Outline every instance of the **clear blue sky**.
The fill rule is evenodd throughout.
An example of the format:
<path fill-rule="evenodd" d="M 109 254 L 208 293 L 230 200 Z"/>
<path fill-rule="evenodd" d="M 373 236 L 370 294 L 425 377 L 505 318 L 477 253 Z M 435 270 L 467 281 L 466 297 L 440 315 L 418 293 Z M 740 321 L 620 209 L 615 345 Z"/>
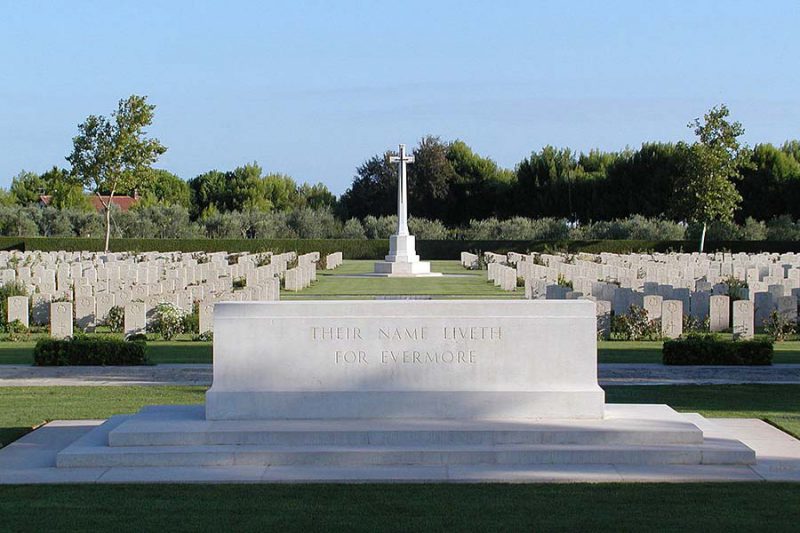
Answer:
<path fill-rule="evenodd" d="M 544 145 L 615 150 L 650 140 L 677 140 L 691 136 L 685 124 L 714 104 L 725 102 L 745 126 L 747 143 L 780 142 L 800 135 L 800 1 L 713 1 L 461 2 L 396 0 L 391 2 L 306 2 L 56 1 L 0 0 L 0 187 L 23 168 L 38 172 L 65 162 L 76 127 L 88 114 L 110 114 L 120 97 L 144 93 L 157 108 L 152 132 L 170 149 L 157 164 L 187 179 L 209 169 L 226 170 L 255 159 L 268 171 L 288 173 L 300 181 L 324 182 L 337 194 L 348 188 L 356 167 L 367 158 L 401 142 L 412 145 L 427 133 L 464 141 L 508 168 Z"/>

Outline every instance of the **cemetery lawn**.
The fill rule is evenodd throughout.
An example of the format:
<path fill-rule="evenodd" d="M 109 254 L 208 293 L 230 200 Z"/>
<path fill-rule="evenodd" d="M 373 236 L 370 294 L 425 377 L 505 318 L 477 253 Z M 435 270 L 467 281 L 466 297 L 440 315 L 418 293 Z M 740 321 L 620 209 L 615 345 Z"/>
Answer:
<path fill-rule="evenodd" d="M 132 485 L 0 486 L 0 529 L 18 531 L 304 531 L 344 531 L 351 532 L 400 531 L 722 531 L 795 531 L 800 518 L 797 483 L 754 483 L 660 484 L 404 484 L 168 485 Z"/>
<path fill-rule="evenodd" d="M 484 298 L 503 299 L 524 297 L 524 289 L 520 288 L 514 292 L 503 291 L 487 281 L 487 270 L 467 270 L 456 260 L 431 261 L 431 271 L 445 274 L 439 277 L 403 278 L 357 277 L 373 272 L 374 261 L 360 260 L 347 260 L 339 267 L 330 271 L 321 270 L 317 272 L 317 281 L 309 287 L 297 293 L 281 291 L 281 299 L 290 300 L 319 299 L 346 299 L 371 298 L 375 296 L 414 295 L 429 295 L 435 297 L 458 298 Z"/>
<path fill-rule="evenodd" d="M 416 530 L 449 531 L 545 530 L 614 531 L 652 530 L 661 531 L 725 531 L 748 530 L 795 531 L 800 520 L 799 483 L 754 483 L 662 484 L 442 484 L 332 485 L 328 484 L 222 485 L 76 485 L 0 486 L 0 530 L 22 531 L 218 531 L 222 530 L 381 531 Z M 205 387 L 0 387 L 0 442 L 9 443 L 45 420 L 105 418 L 113 414 L 134 412 L 143 405 L 202 403 Z M 730 386 L 679 386 L 607 387 L 607 401 L 625 403 L 668 403 L 680 411 L 701 413 L 710 417 L 758 417 L 800 436 L 800 385 L 734 385 Z"/>
<path fill-rule="evenodd" d="M 0 387 L 0 445 L 6 445 L 46 421 L 61 419 L 105 419 L 112 415 L 137 412 L 142 406 L 156 404 L 203 404 L 206 387 L 198 386 L 61 386 L 57 387 Z M 608 403 L 665 403 L 682 412 L 698 412 L 708 417 L 761 418 L 800 438 L 800 385 L 769 385 L 749 384 L 744 385 L 680 386 L 618 386 L 605 388 Z"/>

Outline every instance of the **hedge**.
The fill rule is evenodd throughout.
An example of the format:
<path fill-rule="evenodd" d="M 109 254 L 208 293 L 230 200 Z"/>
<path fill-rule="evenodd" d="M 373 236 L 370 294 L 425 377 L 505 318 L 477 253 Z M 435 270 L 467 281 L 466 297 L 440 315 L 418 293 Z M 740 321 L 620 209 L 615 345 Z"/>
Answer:
<path fill-rule="evenodd" d="M 101 365 L 141 365 L 148 364 L 146 353 L 146 344 L 141 341 L 125 341 L 117 338 L 107 337 L 74 337 L 67 339 L 42 339 L 38 341 L 34 349 L 34 365 L 41 366 Z"/>
<path fill-rule="evenodd" d="M 662 350 L 662 361 L 664 365 L 771 365 L 773 356 L 773 342 L 766 340 L 725 340 L 710 336 L 691 336 L 686 338 L 665 341 Z"/>
<path fill-rule="evenodd" d="M 317 251 L 323 254 L 341 251 L 346 259 L 382 259 L 388 252 L 389 243 L 386 239 L 219 239 L 196 238 L 192 239 L 112 239 L 110 245 L 111 251 L 130 251 L 134 252 L 155 251 L 180 251 L 184 252 L 207 251 L 251 252 L 270 251 L 278 252 L 295 251 L 302 253 Z M 596 253 L 605 252 L 621 254 L 635 252 L 695 252 L 698 242 L 692 241 L 602 240 L 556 240 L 540 241 L 518 240 L 416 240 L 417 251 L 424 259 L 458 259 L 462 251 L 491 251 L 499 253 L 516 252 L 581 252 Z M 42 251 L 103 251 L 103 239 L 88 238 L 33 237 L 0 237 L 0 250 Z M 705 244 L 707 252 L 720 251 L 756 253 L 761 252 L 800 252 L 800 241 L 718 241 Z"/>

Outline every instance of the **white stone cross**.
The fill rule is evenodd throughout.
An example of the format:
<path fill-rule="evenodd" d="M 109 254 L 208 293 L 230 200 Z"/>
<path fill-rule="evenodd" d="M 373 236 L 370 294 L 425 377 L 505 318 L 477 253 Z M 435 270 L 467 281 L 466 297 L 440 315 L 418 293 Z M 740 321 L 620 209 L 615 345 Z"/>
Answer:
<path fill-rule="evenodd" d="M 405 236 L 409 234 L 407 223 L 408 214 L 407 207 L 407 187 L 406 164 L 414 162 L 414 155 L 406 155 L 404 144 L 399 144 L 399 156 L 390 156 L 389 163 L 398 163 L 398 224 L 397 235 Z"/>

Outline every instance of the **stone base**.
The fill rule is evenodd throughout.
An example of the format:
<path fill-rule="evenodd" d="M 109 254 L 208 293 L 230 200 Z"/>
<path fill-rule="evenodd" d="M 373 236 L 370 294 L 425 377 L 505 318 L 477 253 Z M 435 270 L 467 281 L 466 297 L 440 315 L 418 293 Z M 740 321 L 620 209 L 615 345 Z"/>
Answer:
<path fill-rule="evenodd" d="M 755 463 L 754 451 L 735 439 L 706 439 L 690 415 L 682 415 L 663 405 L 607 405 L 605 418 L 601 420 L 514 421 L 494 420 L 309 420 L 211 421 L 204 419 L 202 406 L 156 406 L 143 409 L 139 414 L 113 417 L 57 453 L 56 464 L 59 468 L 108 468 L 260 466 L 283 469 L 285 479 L 294 479 L 295 471 L 312 466 L 323 471 L 316 474 L 329 480 L 346 479 L 342 469 L 358 468 L 364 478 L 387 476 L 386 472 L 395 472 L 396 479 L 402 479 L 402 472 L 420 468 L 436 467 L 513 469 L 517 473 L 557 464 L 562 470 L 572 465 L 747 465 Z"/>
<path fill-rule="evenodd" d="M 441 276 L 441 273 L 431 272 L 430 267 L 430 263 L 421 261 L 411 262 L 380 261 L 374 264 L 374 274 L 389 277 L 426 277 Z"/>
<path fill-rule="evenodd" d="M 520 421 L 524 423 L 538 419 L 599 419 L 603 418 L 604 391 L 598 387 L 584 390 L 556 391 L 549 390 L 537 391 L 304 391 L 217 391 L 213 386 L 206 392 L 206 417 L 210 420 L 256 420 L 260 419 L 287 420 L 392 419 L 430 419 L 434 422 L 442 420 L 478 420 L 487 418 Z"/>

